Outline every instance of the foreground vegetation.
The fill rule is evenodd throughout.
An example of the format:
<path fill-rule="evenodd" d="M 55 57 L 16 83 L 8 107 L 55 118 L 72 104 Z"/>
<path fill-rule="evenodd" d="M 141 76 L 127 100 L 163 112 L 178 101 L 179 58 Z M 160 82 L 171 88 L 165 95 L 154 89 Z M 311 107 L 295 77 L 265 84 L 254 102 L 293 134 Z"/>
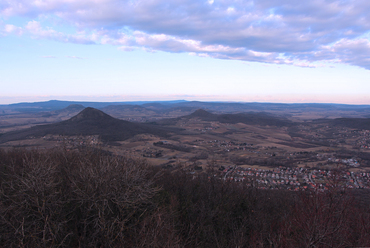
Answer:
<path fill-rule="evenodd" d="M 15 150 L 0 151 L 0 247 L 7 247 L 333 247 L 370 246 L 370 208 L 368 203 L 358 196 L 358 191 L 339 190 L 339 177 L 333 177 L 330 190 L 323 192 L 309 191 L 299 192 L 259 190 L 244 184 L 220 180 L 210 172 L 195 177 L 184 172 L 162 171 L 149 165 L 143 160 L 114 156 L 92 149 L 82 149 L 74 151 L 68 151 L 64 149 L 44 151 Z"/>

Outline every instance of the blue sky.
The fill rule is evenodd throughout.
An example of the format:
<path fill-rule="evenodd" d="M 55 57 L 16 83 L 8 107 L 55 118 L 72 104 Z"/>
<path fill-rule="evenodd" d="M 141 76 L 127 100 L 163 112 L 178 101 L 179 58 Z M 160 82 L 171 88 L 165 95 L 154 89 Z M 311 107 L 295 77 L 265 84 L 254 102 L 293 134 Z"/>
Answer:
<path fill-rule="evenodd" d="M 253 1 L 249 0 L 172 0 L 129 0 L 0 0 L 0 104 L 28 101 L 41 101 L 53 99 L 91 101 L 171 100 L 178 99 L 212 101 L 307 102 L 326 102 L 360 104 L 370 104 L 370 0 L 314 0 L 310 1 L 274 0 Z"/>

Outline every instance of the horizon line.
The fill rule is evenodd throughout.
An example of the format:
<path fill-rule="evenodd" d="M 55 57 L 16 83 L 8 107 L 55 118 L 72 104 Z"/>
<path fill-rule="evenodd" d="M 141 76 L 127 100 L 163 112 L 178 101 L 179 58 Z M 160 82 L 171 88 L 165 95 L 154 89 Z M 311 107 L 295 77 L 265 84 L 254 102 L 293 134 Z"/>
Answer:
<path fill-rule="evenodd" d="M 294 104 L 318 104 L 339 105 L 347 105 L 370 106 L 370 103 L 358 103 L 336 102 L 323 102 L 321 101 L 317 102 L 311 101 L 313 102 L 307 101 L 296 102 L 276 101 L 251 101 L 229 100 L 211 100 L 189 99 L 181 99 L 177 98 L 173 99 L 152 99 L 154 100 L 146 99 L 148 100 L 141 99 L 136 100 L 132 99 L 133 100 L 110 101 L 106 99 L 102 99 L 100 100 L 93 97 L 94 99 L 77 100 L 73 99 L 45 99 L 26 101 L 18 101 L 6 103 L 1 103 L 0 101 L 0 106 L 4 106 L 24 103 L 28 104 L 37 103 L 43 103 L 55 101 L 64 102 L 68 102 L 91 103 L 120 103 L 141 102 L 145 103 L 150 102 L 182 102 L 180 101 L 189 102 L 198 102 L 221 103 L 250 103 L 273 104 L 285 104 L 289 105 Z"/>

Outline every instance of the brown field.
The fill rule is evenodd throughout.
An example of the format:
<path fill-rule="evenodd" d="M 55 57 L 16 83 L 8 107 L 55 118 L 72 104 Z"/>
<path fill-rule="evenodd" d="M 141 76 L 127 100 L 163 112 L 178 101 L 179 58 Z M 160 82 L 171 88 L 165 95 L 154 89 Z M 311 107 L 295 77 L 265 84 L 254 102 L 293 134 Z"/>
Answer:
<path fill-rule="evenodd" d="M 317 125 L 307 125 L 297 128 L 293 136 L 289 127 L 285 126 L 280 127 L 268 125 L 252 125 L 241 123 L 221 123 L 217 121 L 205 121 L 198 118 L 179 119 L 174 126 L 184 129 L 184 131 L 165 138 L 150 134 L 139 134 L 127 140 L 112 142 L 101 142 L 98 137 L 64 136 L 33 138 L 23 140 L 11 141 L 0 145 L 3 148 L 19 147 L 48 148 L 65 146 L 72 149 L 81 145 L 98 147 L 118 155 L 128 155 L 138 158 L 144 158 L 154 165 L 158 165 L 175 167 L 182 166 L 189 167 L 200 166 L 204 168 L 210 165 L 217 167 L 236 164 L 243 167 L 264 168 L 271 168 L 283 165 L 289 166 L 330 168 L 334 166 L 338 166 L 339 162 L 329 163 L 329 159 L 340 159 L 344 152 L 348 158 L 353 158 L 360 163 L 362 169 L 366 169 L 370 164 L 366 157 L 370 150 L 358 147 L 363 143 L 370 142 L 370 138 L 359 132 L 352 134 L 356 129 L 346 129 L 330 130 L 326 127 Z M 20 129 L 24 129 L 39 123 L 51 123 L 67 119 L 74 113 L 66 113 L 44 118 L 41 114 L 20 114 L 0 116 L 0 132 L 6 132 Z M 328 113 L 301 112 L 289 117 L 299 124 L 303 120 L 325 117 Z M 350 165 L 343 165 L 349 169 L 358 170 Z M 341 112 L 334 116 L 332 112 L 330 117 L 340 116 Z M 162 141 L 164 145 L 155 145 Z M 147 116 L 148 120 L 155 116 Z M 175 112 L 174 116 L 182 113 Z"/>

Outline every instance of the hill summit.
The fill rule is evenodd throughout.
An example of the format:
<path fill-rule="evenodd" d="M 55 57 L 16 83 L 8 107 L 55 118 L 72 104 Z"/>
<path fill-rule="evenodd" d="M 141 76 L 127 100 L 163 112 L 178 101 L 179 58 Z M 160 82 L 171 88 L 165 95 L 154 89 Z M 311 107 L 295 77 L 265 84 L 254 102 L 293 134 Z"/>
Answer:
<path fill-rule="evenodd" d="M 114 118 L 107 114 L 97 109 L 89 107 L 87 107 L 78 114 L 70 119 L 69 121 L 72 122 L 74 122 L 86 120 L 103 121 L 105 120 L 110 121 L 114 119 Z"/>
<path fill-rule="evenodd" d="M 194 118 L 194 117 L 207 118 L 214 117 L 215 115 L 203 109 L 199 109 L 197 110 L 191 114 L 190 113 L 189 117 Z"/>

